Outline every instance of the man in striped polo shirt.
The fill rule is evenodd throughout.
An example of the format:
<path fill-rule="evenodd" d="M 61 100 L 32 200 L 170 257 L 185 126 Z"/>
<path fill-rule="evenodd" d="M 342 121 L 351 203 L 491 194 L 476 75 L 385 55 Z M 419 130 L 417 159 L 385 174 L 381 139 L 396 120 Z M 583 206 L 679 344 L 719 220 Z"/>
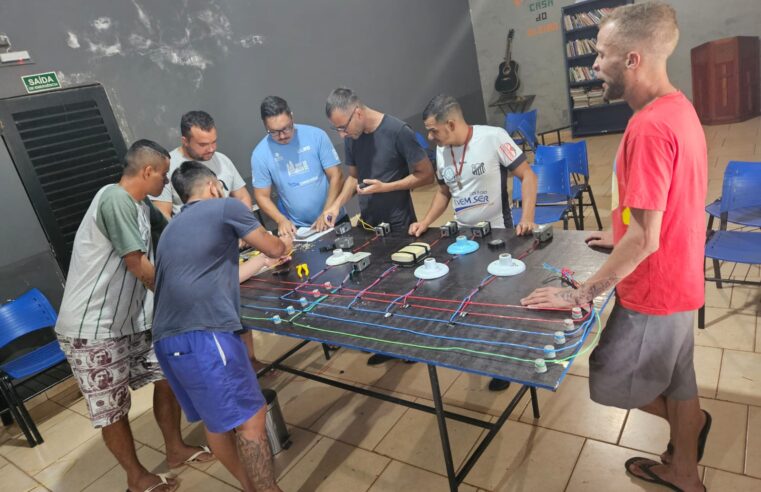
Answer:
<path fill-rule="evenodd" d="M 149 140 L 139 140 L 132 145 L 126 154 L 123 174 L 119 183 L 103 186 L 93 199 L 77 231 L 63 299 L 55 330 L 84 397 L 93 426 L 101 429 L 104 441 L 126 472 L 129 490 L 164 492 L 175 490 L 178 485 L 174 480 L 148 472 L 138 461 L 127 415 L 131 404 L 129 388 L 135 390 L 149 383 L 154 383 L 154 412 L 166 444 L 169 467 L 178 466 L 189 460 L 207 461 L 213 458 L 207 449 L 188 446 L 181 439 L 179 405 L 163 375 L 152 348 L 151 330 L 152 298 L 146 294 L 153 290 L 155 274 L 152 234 L 158 234 L 166 224 L 163 215 L 149 203 L 147 195 L 160 193 L 167 181 L 170 154 L 159 145 Z"/>

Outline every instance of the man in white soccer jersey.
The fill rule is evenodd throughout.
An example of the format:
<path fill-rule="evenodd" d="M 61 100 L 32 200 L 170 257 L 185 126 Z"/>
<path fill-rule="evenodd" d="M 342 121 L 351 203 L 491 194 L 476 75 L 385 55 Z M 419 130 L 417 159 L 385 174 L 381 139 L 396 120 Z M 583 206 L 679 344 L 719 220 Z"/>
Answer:
<path fill-rule="evenodd" d="M 150 319 L 152 306 L 146 304 L 146 294 L 154 287 L 154 276 L 152 234 L 160 233 L 167 221 L 147 200 L 147 195 L 160 193 L 166 183 L 169 166 L 169 152 L 150 140 L 139 140 L 132 145 L 126 154 L 124 171 L 119 183 L 103 186 L 93 199 L 77 231 L 64 294 L 55 330 L 87 405 L 92 425 L 101 429 L 104 442 L 126 472 L 129 491 L 167 492 L 175 490 L 179 484 L 174 480 L 151 473 L 138 461 L 128 418 L 131 401 L 127 387 L 135 389 L 154 382 L 154 413 L 166 445 L 168 466 L 175 467 L 189 461 L 207 461 L 214 458 L 207 450 L 185 445 L 180 432 L 180 408 L 160 368 L 152 347 Z"/>
<path fill-rule="evenodd" d="M 514 228 L 507 188 L 507 176 L 510 171 L 522 181 L 523 198 L 522 216 L 515 229 L 518 235 L 530 234 L 535 227 L 534 218 L 537 188 L 537 178 L 521 150 L 503 128 L 468 124 L 465 120 L 460 106 L 455 98 L 441 93 L 432 99 L 423 112 L 423 118 L 428 138 L 437 144 L 436 157 L 436 175 L 439 185 L 430 207 L 424 218 L 410 225 L 409 234 L 418 237 L 426 231 L 430 224 L 440 217 L 452 199 L 456 221 L 462 226 L 473 226 L 480 221 L 489 221 L 492 228 Z M 489 384 L 489 390 L 498 391 L 506 389 L 510 384 L 506 381 L 493 378 Z"/>

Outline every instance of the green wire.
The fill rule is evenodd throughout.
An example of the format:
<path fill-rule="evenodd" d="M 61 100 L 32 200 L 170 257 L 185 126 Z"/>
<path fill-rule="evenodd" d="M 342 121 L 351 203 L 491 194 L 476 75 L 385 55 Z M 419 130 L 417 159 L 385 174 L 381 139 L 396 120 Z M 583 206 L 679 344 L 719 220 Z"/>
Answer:
<path fill-rule="evenodd" d="M 339 331 L 322 328 L 318 328 L 313 326 L 292 321 L 302 313 L 298 313 L 286 321 L 296 326 L 315 331 L 334 334 L 366 340 L 427 350 L 444 351 L 461 351 L 475 354 L 495 357 L 534 364 L 535 359 L 527 359 L 491 352 L 474 350 L 463 347 L 438 347 L 426 345 L 408 343 L 382 339 Z M 545 362 L 561 364 L 586 353 L 594 347 L 599 340 L 601 332 L 601 322 L 598 313 L 597 320 L 598 330 L 592 343 L 580 350 L 575 354 L 564 358 L 548 360 Z M 240 316 L 244 319 L 258 321 L 272 321 L 272 317 L 264 318 L 260 317 Z"/>
<path fill-rule="evenodd" d="M 581 349 L 577 353 L 565 358 L 552 360 L 551 362 L 561 363 L 575 358 L 585 354 L 597 345 L 598 342 L 601 335 L 601 321 L 598 312 L 596 315 L 597 321 L 597 325 L 598 329 L 593 340 L 591 344 L 589 344 Z"/>

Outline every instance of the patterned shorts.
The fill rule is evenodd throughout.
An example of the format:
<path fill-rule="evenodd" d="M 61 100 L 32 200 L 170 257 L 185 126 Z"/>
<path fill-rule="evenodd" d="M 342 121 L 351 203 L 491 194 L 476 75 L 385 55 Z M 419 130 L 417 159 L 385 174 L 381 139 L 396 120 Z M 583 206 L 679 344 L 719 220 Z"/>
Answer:
<path fill-rule="evenodd" d="M 111 425 L 127 415 L 131 406 L 130 388 L 135 390 L 147 384 L 165 379 L 153 350 L 151 330 L 116 338 L 95 340 L 72 338 L 58 335 L 59 342 L 85 399 L 92 424 L 96 429 Z"/>

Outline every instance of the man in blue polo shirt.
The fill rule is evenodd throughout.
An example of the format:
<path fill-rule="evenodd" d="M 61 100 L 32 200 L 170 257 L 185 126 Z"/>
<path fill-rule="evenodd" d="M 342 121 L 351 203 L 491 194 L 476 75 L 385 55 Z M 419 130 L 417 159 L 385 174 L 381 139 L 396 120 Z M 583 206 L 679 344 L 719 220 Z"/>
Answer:
<path fill-rule="evenodd" d="M 189 421 L 203 420 L 209 445 L 222 464 L 239 480 L 244 490 L 278 492 L 265 427 L 266 406 L 244 344 L 235 332 L 241 329 L 238 251 L 238 240 L 243 239 L 269 257 L 278 257 L 290 250 L 291 242 L 288 237 L 279 239 L 264 231 L 247 206 L 235 198 L 224 198 L 222 185 L 210 169 L 197 161 L 187 161 L 172 174 L 172 184 L 185 205 L 165 229 L 157 248 L 155 306 L 153 332 L 155 352 L 164 373 Z"/>
<path fill-rule="evenodd" d="M 260 141 L 253 151 L 251 160 L 254 192 L 255 199 L 261 210 L 277 223 L 279 236 L 294 236 L 298 227 L 311 227 L 318 232 L 333 226 L 325 222 L 324 210 L 335 200 L 343 185 L 343 178 L 338 154 L 324 131 L 308 125 L 294 124 L 293 115 L 286 101 L 278 96 L 267 96 L 260 105 L 261 116 L 268 135 Z M 337 217 L 332 217 L 333 222 L 340 222 L 346 218 L 345 211 L 340 209 Z M 274 204 L 271 195 L 273 183 L 278 193 L 278 204 Z"/>

